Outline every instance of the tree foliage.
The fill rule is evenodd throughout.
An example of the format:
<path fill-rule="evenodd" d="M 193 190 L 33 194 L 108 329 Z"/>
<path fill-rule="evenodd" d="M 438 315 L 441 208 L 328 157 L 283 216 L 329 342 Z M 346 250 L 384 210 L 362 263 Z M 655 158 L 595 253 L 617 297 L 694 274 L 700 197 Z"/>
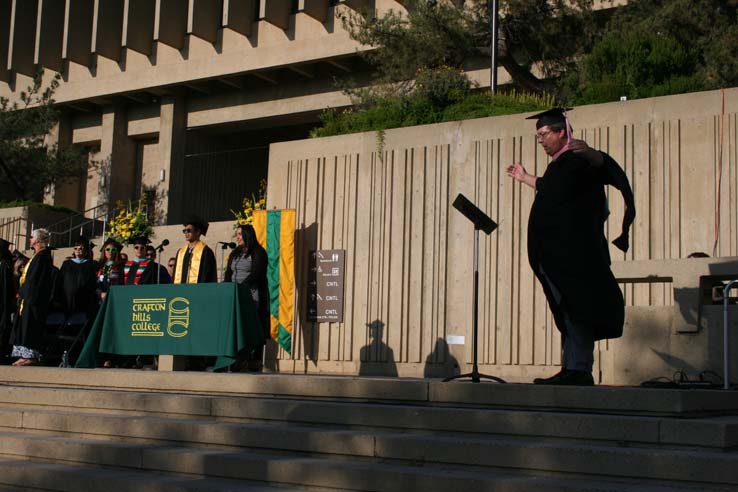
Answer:
<path fill-rule="evenodd" d="M 616 11 L 601 39 L 596 42 L 591 52 L 581 59 L 578 70 L 572 72 L 562 85 L 570 95 L 570 100 L 575 103 L 590 103 L 616 100 L 621 96 L 639 98 L 718 88 L 738 84 L 738 30 L 735 1 L 715 0 L 641 0 L 632 2 Z"/>
<path fill-rule="evenodd" d="M 42 82 L 42 73 L 38 73 L 28 88 L 20 93 L 20 102 L 11 102 L 6 98 L 0 98 L 0 184 L 6 189 L 11 189 L 15 200 L 39 200 L 46 185 L 58 183 L 84 175 L 88 168 L 87 158 L 76 148 L 60 149 L 58 145 L 48 143 L 48 136 L 59 120 L 59 114 L 54 105 L 53 94 L 59 84 L 59 76 L 55 77 L 45 88 Z"/>
<path fill-rule="evenodd" d="M 376 71 L 376 84 L 386 92 L 407 93 L 412 90 L 414 77 L 422 71 L 446 66 L 457 70 L 465 67 L 472 61 L 489 60 L 492 41 L 489 4 L 488 0 L 469 0 L 465 2 L 416 0 L 407 0 L 407 14 L 391 11 L 380 17 L 370 13 L 359 14 L 354 12 L 343 13 L 343 23 L 351 37 L 363 45 L 378 48 L 360 52 Z M 498 63 L 508 71 L 518 87 L 531 92 L 552 92 L 556 85 L 546 79 L 557 76 L 573 65 L 574 58 L 590 45 L 592 31 L 591 0 L 502 0 L 499 25 Z M 354 91 L 359 100 L 371 99 L 372 92 Z"/>

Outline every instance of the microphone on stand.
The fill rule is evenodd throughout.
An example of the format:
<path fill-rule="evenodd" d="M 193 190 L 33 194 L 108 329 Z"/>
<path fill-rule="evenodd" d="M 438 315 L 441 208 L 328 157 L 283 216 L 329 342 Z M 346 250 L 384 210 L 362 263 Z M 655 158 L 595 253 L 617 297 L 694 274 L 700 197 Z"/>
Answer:
<path fill-rule="evenodd" d="M 232 249 L 236 248 L 236 244 L 233 242 L 225 242 L 219 241 L 216 243 L 222 245 L 221 248 L 220 263 L 221 267 L 219 270 L 219 281 L 223 281 L 224 276 L 225 272 L 224 260 L 225 250 L 229 248 Z"/>
<path fill-rule="evenodd" d="M 164 239 L 161 243 L 160 245 L 155 248 L 155 251 L 162 253 L 165 246 L 166 246 L 170 243 L 168 239 Z M 160 284 L 161 272 L 161 265 L 159 264 L 155 264 L 156 267 L 157 265 L 157 284 Z"/>
<path fill-rule="evenodd" d="M 164 239 L 159 246 L 158 246 L 154 249 L 162 253 L 164 247 L 168 245 L 170 243 L 168 239 Z"/>

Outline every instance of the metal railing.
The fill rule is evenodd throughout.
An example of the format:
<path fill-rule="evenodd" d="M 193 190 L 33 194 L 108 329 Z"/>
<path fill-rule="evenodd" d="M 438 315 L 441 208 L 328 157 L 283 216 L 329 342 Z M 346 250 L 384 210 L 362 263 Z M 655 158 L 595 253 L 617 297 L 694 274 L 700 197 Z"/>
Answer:
<path fill-rule="evenodd" d="M 734 280 L 725 285 L 723 292 L 723 343 L 724 347 L 723 358 L 724 371 L 723 380 L 723 389 L 731 389 L 730 378 L 730 357 L 729 334 L 729 317 L 728 313 L 729 299 L 729 291 L 734 288 L 738 288 L 738 280 Z"/>
<path fill-rule="evenodd" d="M 75 240 L 82 235 L 91 238 L 103 235 L 108 220 L 109 210 L 109 203 L 104 203 L 45 226 L 50 234 L 50 245 L 57 248 L 60 248 L 73 246 Z"/>
<path fill-rule="evenodd" d="M 2 238 L 13 243 L 18 250 L 26 250 L 27 235 L 28 236 L 26 228 L 26 218 L 21 216 L 22 217 L 8 218 L 4 218 L 0 219 L 0 238 Z"/>

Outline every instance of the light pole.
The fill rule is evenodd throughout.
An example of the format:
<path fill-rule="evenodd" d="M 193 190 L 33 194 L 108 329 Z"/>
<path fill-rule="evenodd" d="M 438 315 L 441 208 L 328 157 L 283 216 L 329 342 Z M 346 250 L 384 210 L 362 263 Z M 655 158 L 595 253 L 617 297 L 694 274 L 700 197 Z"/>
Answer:
<path fill-rule="evenodd" d="M 490 48 L 491 56 L 490 79 L 490 88 L 492 93 L 495 93 L 497 89 L 497 62 L 498 40 L 499 6 L 499 0 L 491 0 L 489 3 L 489 9 L 491 28 L 491 44 Z"/>

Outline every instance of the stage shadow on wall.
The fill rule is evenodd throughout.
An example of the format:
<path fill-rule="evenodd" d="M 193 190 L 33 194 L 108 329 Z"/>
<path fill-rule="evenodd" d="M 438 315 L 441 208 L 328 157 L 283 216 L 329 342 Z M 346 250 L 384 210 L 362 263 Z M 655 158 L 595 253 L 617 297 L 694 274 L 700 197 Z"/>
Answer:
<path fill-rule="evenodd" d="M 460 371 L 459 365 L 457 359 L 450 353 L 448 345 L 445 339 L 439 337 L 436 341 L 433 351 L 429 354 L 425 361 L 423 377 L 428 378 L 444 378 L 459 375 Z"/>
<path fill-rule="evenodd" d="M 384 328 L 385 324 L 380 320 L 375 320 L 367 324 L 369 339 L 367 344 L 360 349 L 360 363 L 359 376 L 374 376 L 397 377 L 398 373 L 393 351 L 383 340 Z"/>

